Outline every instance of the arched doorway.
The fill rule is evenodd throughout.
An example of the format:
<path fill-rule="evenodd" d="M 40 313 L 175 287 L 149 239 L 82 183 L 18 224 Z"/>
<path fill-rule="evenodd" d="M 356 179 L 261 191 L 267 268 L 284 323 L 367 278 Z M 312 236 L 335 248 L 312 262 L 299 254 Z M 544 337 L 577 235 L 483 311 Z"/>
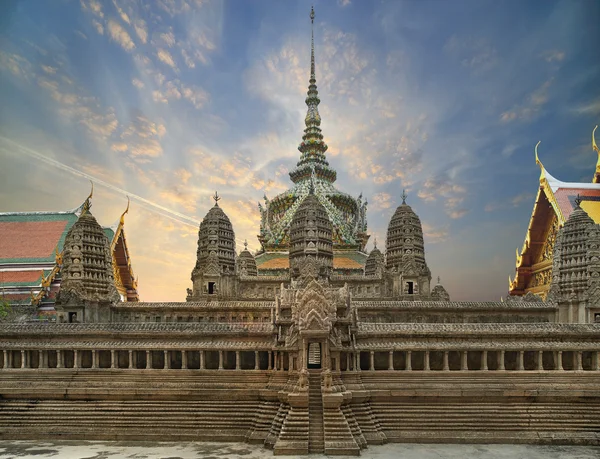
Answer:
<path fill-rule="evenodd" d="M 321 343 L 317 342 L 310 342 L 308 349 L 308 363 L 307 367 L 310 369 L 321 369 Z"/>

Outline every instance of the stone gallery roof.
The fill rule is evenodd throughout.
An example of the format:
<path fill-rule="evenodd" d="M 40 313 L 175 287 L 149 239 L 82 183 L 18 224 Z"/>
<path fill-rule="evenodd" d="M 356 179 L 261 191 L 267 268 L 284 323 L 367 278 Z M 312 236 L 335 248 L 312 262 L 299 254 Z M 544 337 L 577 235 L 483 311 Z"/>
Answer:
<path fill-rule="evenodd" d="M 511 301 L 503 302 L 456 302 L 434 301 L 366 301 L 354 300 L 354 304 L 360 309 L 392 309 L 400 311 L 403 310 L 426 309 L 431 310 L 472 310 L 493 312 L 509 310 L 520 310 L 525 309 L 529 311 L 534 310 L 554 310 L 557 308 L 549 303 L 539 302 Z"/>
<path fill-rule="evenodd" d="M 0 336 L 6 337 L 30 339 L 31 335 L 40 337 L 45 336 L 106 336 L 114 334 L 124 335 L 152 335 L 157 336 L 166 335 L 174 337 L 190 337 L 202 335 L 237 335 L 242 336 L 255 334 L 260 335 L 271 335 L 275 327 L 270 323 L 253 322 L 249 323 L 220 323 L 216 322 L 204 323 L 158 323 L 144 322 L 142 323 L 83 323 L 79 324 L 71 323 L 0 323 Z"/>
<path fill-rule="evenodd" d="M 213 301 L 183 302 L 142 302 L 120 303 L 114 307 L 121 312 L 125 312 L 129 310 L 135 311 L 140 309 L 181 310 L 197 310 L 204 309 L 219 310 L 242 309 L 269 309 L 275 306 L 273 301 L 245 301 L 241 300 L 233 301 L 227 301 L 211 300 Z"/>

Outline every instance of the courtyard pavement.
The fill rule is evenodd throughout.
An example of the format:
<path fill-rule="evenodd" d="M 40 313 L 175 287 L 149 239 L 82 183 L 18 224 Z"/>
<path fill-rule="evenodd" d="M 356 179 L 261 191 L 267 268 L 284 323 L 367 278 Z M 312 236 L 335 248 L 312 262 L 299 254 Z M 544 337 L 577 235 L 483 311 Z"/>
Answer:
<path fill-rule="evenodd" d="M 114 459 L 118 458 L 139 459 L 190 459 L 194 458 L 215 459 L 225 458 L 230 459 L 260 459 L 273 458 L 273 451 L 266 450 L 260 446 L 241 443 L 178 443 L 156 442 L 113 442 L 91 441 L 0 441 L 0 458 L 38 459 L 43 458 L 72 459 Z M 572 446 L 501 445 L 389 444 L 381 446 L 373 446 L 362 452 L 360 458 L 387 459 L 462 459 L 466 458 L 487 459 L 600 459 L 600 447 Z M 311 455 L 309 459 L 318 459 L 328 457 L 323 455 Z M 303 456 L 284 456 L 291 459 Z"/>

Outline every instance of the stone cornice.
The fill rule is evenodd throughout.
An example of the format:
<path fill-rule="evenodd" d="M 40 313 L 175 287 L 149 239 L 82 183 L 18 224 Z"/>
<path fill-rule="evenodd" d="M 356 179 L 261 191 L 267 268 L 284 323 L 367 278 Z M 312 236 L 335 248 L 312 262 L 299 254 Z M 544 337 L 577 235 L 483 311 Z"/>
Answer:
<path fill-rule="evenodd" d="M 237 350 L 260 351 L 270 350 L 274 348 L 273 341 L 270 337 L 259 340 L 246 341 L 240 340 L 219 340 L 207 339 L 203 340 L 163 339 L 154 340 L 148 339 L 101 340 L 85 339 L 70 339 L 58 341 L 50 340 L 0 341 L 0 349 L 9 350 L 44 350 L 48 349 L 65 350 L 159 350 Z"/>
<path fill-rule="evenodd" d="M 433 351 L 443 350 L 452 351 L 461 351 L 465 350 L 478 351 L 486 350 L 491 351 L 501 350 L 510 351 L 575 351 L 579 350 L 592 351 L 600 351 L 600 340 L 586 341 L 565 340 L 558 338 L 553 340 L 531 339 L 518 340 L 512 337 L 507 340 L 498 339 L 465 341 L 464 339 L 432 342 L 426 339 L 419 340 L 415 339 L 397 340 L 391 339 L 385 340 L 377 339 L 357 342 L 356 350 L 367 351 L 388 351 L 392 350 L 405 351 L 422 351 L 426 350 Z"/>
<path fill-rule="evenodd" d="M 187 302 L 136 302 L 120 303 L 114 306 L 113 310 L 120 312 L 134 311 L 139 310 L 182 310 L 210 310 L 233 309 L 269 309 L 275 306 L 275 301 L 244 301 L 240 300 L 236 301 L 225 301 L 213 300 L 211 301 Z"/>
<path fill-rule="evenodd" d="M 538 302 L 511 301 L 505 302 L 455 302 L 433 301 L 399 301 L 377 300 L 362 301 L 358 299 L 353 299 L 353 304 L 360 309 L 382 309 L 415 310 L 423 309 L 432 310 L 471 310 L 495 312 L 509 310 L 525 310 L 530 311 L 534 310 L 547 311 L 553 311 L 557 309 L 555 306 L 548 303 Z"/>

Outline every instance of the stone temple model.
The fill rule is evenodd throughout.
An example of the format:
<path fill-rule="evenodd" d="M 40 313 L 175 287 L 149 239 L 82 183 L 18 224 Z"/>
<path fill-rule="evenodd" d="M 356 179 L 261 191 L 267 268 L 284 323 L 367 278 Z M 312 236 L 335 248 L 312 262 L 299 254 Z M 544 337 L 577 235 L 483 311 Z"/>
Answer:
<path fill-rule="evenodd" d="M 434 288 L 426 261 L 421 223 L 405 196 L 391 218 L 384 251 L 374 247 L 361 269 L 336 270 L 336 256 L 366 250 L 366 205 L 333 189 L 335 173 L 326 162 L 317 106 L 314 49 L 312 45 L 306 128 L 298 166 L 291 174 L 294 187 L 262 208 L 261 253 L 256 257 L 245 248 L 237 253 L 233 224 L 226 214 L 227 203 L 215 194 L 215 202 L 200 225 L 197 252 L 186 303 L 122 302 L 116 293 L 107 237 L 92 215 L 89 203 L 66 235 L 61 270 L 62 286 L 56 301 L 56 324 L 24 320 L 0 324 L 0 439 L 60 438 L 67 439 L 205 441 L 236 441 L 262 444 L 277 454 L 320 453 L 358 456 L 364 448 L 389 442 L 600 444 L 600 323 L 593 323 L 600 309 L 600 228 L 582 208 L 580 198 L 558 234 L 553 256 L 553 280 L 545 301 L 532 293 L 496 302 L 453 302 L 438 280 Z M 260 257 L 286 260 L 275 270 L 261 270 Z"/>

